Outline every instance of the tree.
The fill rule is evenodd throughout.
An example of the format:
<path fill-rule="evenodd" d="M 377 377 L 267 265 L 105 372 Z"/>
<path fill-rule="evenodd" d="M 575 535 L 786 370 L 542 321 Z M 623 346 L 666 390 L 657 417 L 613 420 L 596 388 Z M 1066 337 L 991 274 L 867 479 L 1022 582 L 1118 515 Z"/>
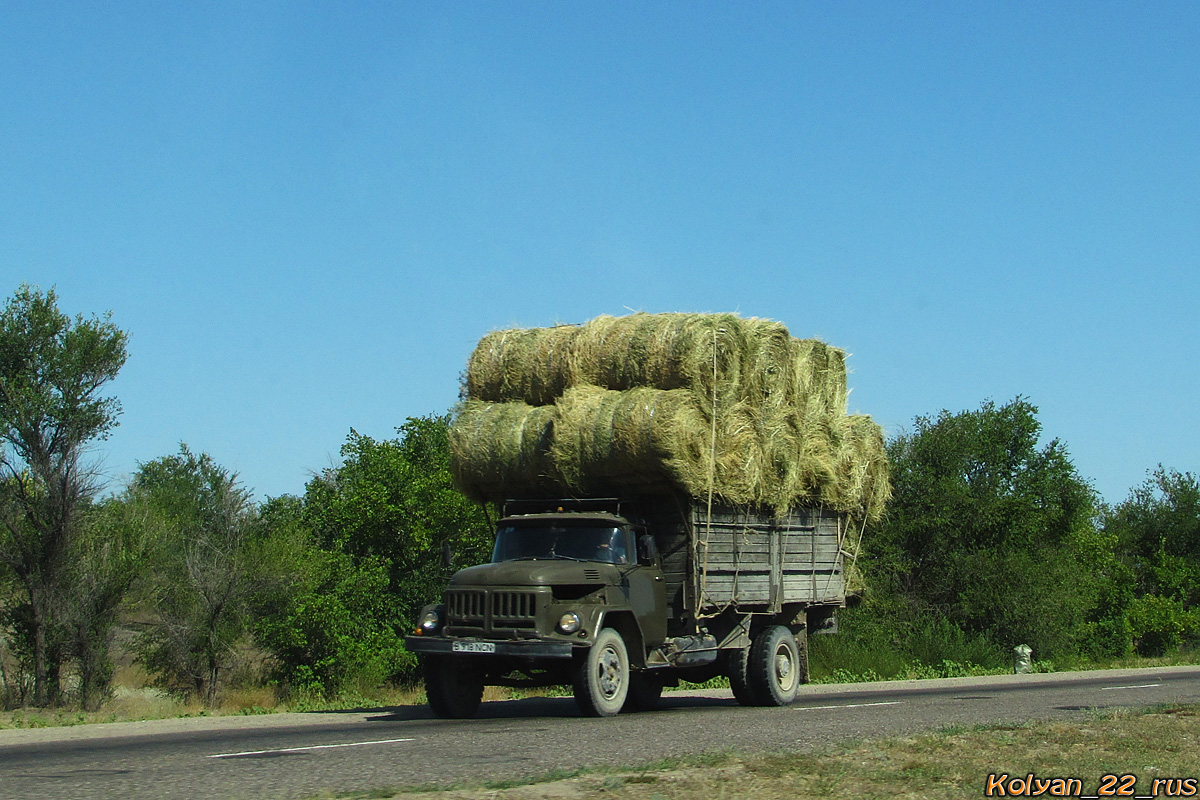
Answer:
<path fill-rule="evenodd" d="M 273 580 L 264 583 L 255 600 L 255 641 L 274 657 L 273 675 L 287 694 L 303 696 L 329 696 L 347 693 L 362 694 L 412 666 L 413 657 L 404 650 L 396 625 L 396 613 L 388 591 L 389 575 L 386 562 L 376 556 L 356 559 L 345 552 L 320 548 L 302 520 L 303 504 L 300 498 L 286 496 L 270 499 L 260 507 L 254 534 L 273 555 Z"/>
<path fill-rule="evenodd" d="M 65 599 L 63 611 L 67 650 L 79 665 L 80 703 L 85 711 L 97 711 L 108 694 L 113 672 L 110 647 L 118 612 L 131 588 L 143 575 L 148 557 L 159 533 L 155 517 L 142 498 L 127 492 L 121 496 L 106 499 L 88 509 L 84 523 L 72 543 L 68 569 L 70 592 Z"/>
<path fill-rule="evenodd" d="M 888 445 L 894 491 L 886 520 L 866 542 L 868 567 L 882 584 L 906 597 L 914 607 L 934 610 L 969 631 L 986 633 L 1005 646 L 1026 642 L 1045 656 L 1074 654 L 1096 611 L 1100 589 L 1113 575 L 1112 540 L 1095 528 L 1096 500 L 1093 490 L 1078 475 L 1063 445 L 1057 439 L 1039 446 L 1041 430 L 1036 407 L 1018 397 L 1002 407 L 986 401 L 979 410 L 953 414 L 945 410 L 935 418 L 917 417 L 914 432 L 899 436 Z"/>
<path fill-rule="evenodd" d="M 260 578 L 255 549 L 247 536 L 256 515 L 249 492 L 238 483 L 237 476 L 216 464 L 208 454 L 197 455 L 181 444 L 179 453 L 141 464 L 129 490 L 142 497 L 162 520 L 163 532 L 149 561 L 153 579 L 149 603 L 158 620 L 142 638 L 140 660 L 165 688 L 198 696 L 211 706 L 216 706 L 220 681 L 233 662 L 237 646 L 248 629 L 248 605 Z"/>
<path fill-rule="evenodd" d="M 23 592 L 6 566 L 0 565 L 0 710 L 28 705 L 31 695 L 30 670 L 21 668 L 28 665 L 28 660 L 18 648 L 20 643 L 13 628 L 16 608 L 22 604 L 21 596 Z"/>
<path fill-rule="evenodd" d="M 1194 475 L 1167 469 L 1160 465 L 1145 482 L 1132 490 L 1130 496 L 1107 514 L 1103 527 L 1119 542 L 1119 551 L 1130 576 L 1132 588 L 1128 603 L 1131 631 L 1138 651 L 1145 655 L 1158 655 L 1191 639 L 1200 638 L 1200 484 Z"/>
<path fill-rule="evenodd" d="M 456 568 L 486 561 L 492 536 L 484 509 L 466 499 L 453 485 L 449 465 L 448 416 L 413 417 L 397 430 L 398 439 L 378 441 L 352 430 L 341 452 L 344 462 L 340 467 L 327 471 L 308 483 L 304 500 L 304 521 L 323 550 L 350 556 L 352 562 L 338 566 L 333 579 L 341 588 L 333 593 L 346 608 L 380 609 L 391 618 L 394 635 L 408 628 L 422 605 L 440 597 L 450 573 Z M 352 597 L 350 593 L 367 590 L 377 569 L 387 578 L 380 597 Z M 452 567 L 442 564 L 443 546 L 451 549 Z M 393 677 L 414 678 L 412 659 L 406 659 L 406 673 Z M 356 570 L 364 570 L 364 581 L 359 584 L 347 577 Z M 312 606 L 311 620 L 319 614 Z"/>
<path fill-rule="evenodd" d="M 126 359 L 127 335 L 112 324 L 109 316 L 72 319 L 58 310 L 56 293 L 22 285 L 0 313 L 0 560 L 14 573 L 25 595 L 18 614 L 29 642 L 34 674 L 33 703 L 43 707 L 59 700 L 59 670 L 65 647 L 61 613 L 64 598 L 70 593 L 67 565 L 82 508 L 98 487 L 82 460 L 88 443 L 105 438 L 116 424 L 120 409 L 116 398 L 101 396 L 103 387 L 116 376 Z"/>

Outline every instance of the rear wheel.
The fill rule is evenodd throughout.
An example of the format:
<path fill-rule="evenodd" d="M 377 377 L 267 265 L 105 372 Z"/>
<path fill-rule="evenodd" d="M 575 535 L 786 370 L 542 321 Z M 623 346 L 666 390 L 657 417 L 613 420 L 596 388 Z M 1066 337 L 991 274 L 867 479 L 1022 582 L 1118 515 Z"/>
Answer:
<path fill-rule="evenodd" d="M 630 670 L 627 650 L 620 634 L 614 629 L 604 628 L 597 636 L 594 644 L 582 655 L 578 657 L 573 684 L 574 696 L 581 713 L 587 716 L 607 717 L 617 715 L 625 704 L 630 686 Z"/>
<path fill-rule="evenodd" d="M 469 718 L 475 715 L 481 703 L 483 691 L 483 676 L 481 671 L 463 658 L 441 655 L 423 656 L 423 669 L 428 702 L 435 715 L 444 718 Z"/>
<path fill-rule="evenodd" d="M 758 705 L 782 706 L 791 704 L 795 699 L 807 665 L 802 663 L 797 640 L 786 626 L 774 625 L 765 629 L 755 636 L 750 651 L 748 662 L 749 683 Z"/>
<path fill-rule="evenodd" d="M 759 704 L 750 680 L 749 665 L 750 647 L 727 651 L 728 667 L 727 672 L 735 699 L 743 706 L 754 706 Z"/>

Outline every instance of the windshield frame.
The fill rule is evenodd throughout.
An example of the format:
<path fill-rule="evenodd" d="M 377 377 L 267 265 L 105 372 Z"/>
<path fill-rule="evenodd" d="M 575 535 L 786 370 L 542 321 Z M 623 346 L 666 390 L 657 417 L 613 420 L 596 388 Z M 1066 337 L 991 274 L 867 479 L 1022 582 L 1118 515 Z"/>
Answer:
<path fill-rule="evenodd" d="M 502 520 L 497 527 L 491 563 L 503 563 L 525 560 L 565 560 L 625 566 L 636 562 L 636 551 L 631 539 L 631 529 L 628 524 L 609 519 L 595 519 L 569 520 L 556 519 L 552 520 Z"/>

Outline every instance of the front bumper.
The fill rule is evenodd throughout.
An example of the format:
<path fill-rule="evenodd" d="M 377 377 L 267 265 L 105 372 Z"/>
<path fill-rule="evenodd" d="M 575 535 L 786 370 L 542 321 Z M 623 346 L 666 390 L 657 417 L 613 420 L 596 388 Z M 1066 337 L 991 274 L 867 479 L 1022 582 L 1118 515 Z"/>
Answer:
<path fill-rule="evenodd" d="M 573 645 L 569 642 L 562 642 L 538 640 L 518 640 L 453 639 L 437 636 L 414 636 L 410 635 L 405 637 L 405 647 L 412 652 L 432 654 L 452 654 L 466 656 L 500 656 L 524 658 L 559 658 L 568 659 L 572 657 Z M 486 643 L 494 646 L 494 651 L 487 653 L 454 651 L 455 641 L 467 643 Z"/>

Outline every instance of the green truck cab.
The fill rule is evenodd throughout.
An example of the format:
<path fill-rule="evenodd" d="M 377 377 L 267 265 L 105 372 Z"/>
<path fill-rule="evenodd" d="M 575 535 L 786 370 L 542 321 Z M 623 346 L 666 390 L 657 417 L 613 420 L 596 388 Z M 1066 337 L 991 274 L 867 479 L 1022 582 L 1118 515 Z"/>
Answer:
<path fill-rule="evenodd" d="M 486 685 L 518 687 L 570 685 L 582 714 L 608 717 L 626 709 L 652 709 L 665 686 L 728 674 L 739 702 L 755 705 L 789 704 L 807 675 L 806 633 L 811 623 L 830 629 L 835 607 L 844 603 L 840 553 L 825 551 L 818 565 L 815 541 L 807 549 L 811 564 L 785 569 L 784 559 L 801 551 L 786 544 L 789 532 L 811 540 L 817 528 L 790 529 L 775 518 L 730 511 L 713 512 L 678 497 L 636 502 L 605 499 L 509 501 L 497 526 L 492 562 L 459 570 L 450 580 L 441 603 L 426 606 L 405 646 L 421 656 L 429 704 L 437 715 L 456 719 L 475 715 Z M 818 573 L 823 573 L 826 592 L 822 600 L 813 603 Z"/>

